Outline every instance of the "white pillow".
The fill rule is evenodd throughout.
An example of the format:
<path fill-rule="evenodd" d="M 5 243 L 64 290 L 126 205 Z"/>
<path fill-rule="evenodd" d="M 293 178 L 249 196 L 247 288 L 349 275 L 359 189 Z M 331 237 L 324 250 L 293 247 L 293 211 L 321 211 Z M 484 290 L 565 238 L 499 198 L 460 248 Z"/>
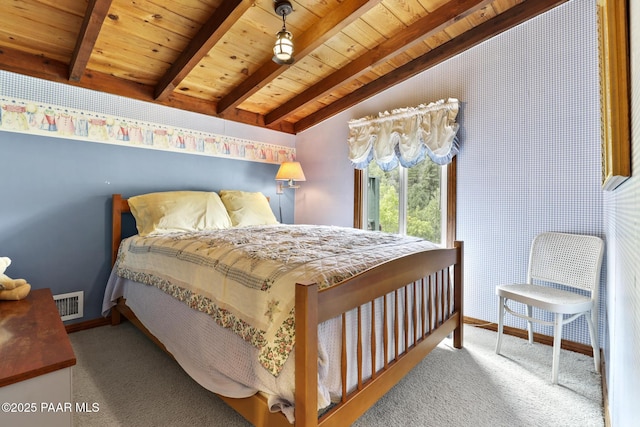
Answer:
<path fill-rule="evenodd" d="M 278 222 L 272 211 L 267 198 L 260 192 L 248 192 L 232 190 L 221 190 L 220 197 L 227 210 L 232 222 L 233 226 L 264 225 L 277 224 Z"/>
<path fill-rule="evenodd" d="M 129 198 L 128 200 L 131 211 L 135 219 L 139 235 L 143 236 L 161 234 L 180 231 L 200 231 L 230 228 L 232 224 L 228 214 L 218 195 L 214 192 L 194 191 L 171 191 L 167 192 L 150 193 Z"/>

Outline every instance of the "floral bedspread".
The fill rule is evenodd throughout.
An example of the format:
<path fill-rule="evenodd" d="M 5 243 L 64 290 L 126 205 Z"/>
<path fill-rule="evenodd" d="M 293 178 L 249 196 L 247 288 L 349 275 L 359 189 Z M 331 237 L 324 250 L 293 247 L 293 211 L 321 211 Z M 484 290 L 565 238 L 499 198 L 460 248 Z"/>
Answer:
<path fill-rule="evenodd" d="M 119 276 L 161 289 L 194 309 L 207 313 L 220 325 L 230 329 L 259 349 L 259 363 L 277 377 L 295 343 L 294 322 L 295 283 L 312 281 L 318 284 L 320 289 L 326 288 L 384 261 L 417 251 L 436 248 L 436 244 L 417 238 L 341 227 L 306 225 L 273 225 L 236 228 L 206 232 L 171 233 L 159 236 L 132 236 L 122 241 L 117 259 L 116 272 Z"/>

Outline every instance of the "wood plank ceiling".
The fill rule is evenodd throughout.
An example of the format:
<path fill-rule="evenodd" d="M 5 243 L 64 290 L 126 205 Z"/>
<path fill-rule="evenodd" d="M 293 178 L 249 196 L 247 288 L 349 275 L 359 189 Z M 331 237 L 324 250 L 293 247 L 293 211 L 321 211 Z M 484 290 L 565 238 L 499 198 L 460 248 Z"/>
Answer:
<path fill-rule="evenodd" d="M 282 18 L 275 14 L 273 0 L 0 0 L 0 69 L 12 72 L 151 102 L 290 133 L 297 133 L 342 111 L 483 41 L 566 1 L 560 0 L 328 0 L 292 1 L 293 11 L 286 19 L 287 29 L 292 32 L 295 46 L 295 62 L 291 65 L 278 65 L 272 61 L 275 33 L 282 28 Z"/>

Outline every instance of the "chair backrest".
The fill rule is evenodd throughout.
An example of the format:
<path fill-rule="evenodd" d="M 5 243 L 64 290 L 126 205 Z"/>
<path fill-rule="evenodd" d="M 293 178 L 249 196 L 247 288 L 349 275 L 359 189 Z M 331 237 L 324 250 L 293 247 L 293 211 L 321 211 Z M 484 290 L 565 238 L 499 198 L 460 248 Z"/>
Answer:
<path fill-rule="evenodd" d="M 600 279 L 600 273 L 604 249 L 604 243 L 601 238 L 594 236 L 549 232 L 545 232 L 536 236 L 532 244 L 529 262 L 528 283 L 533 279 L 565 285 L 590 291 L 597 290 Z"/>

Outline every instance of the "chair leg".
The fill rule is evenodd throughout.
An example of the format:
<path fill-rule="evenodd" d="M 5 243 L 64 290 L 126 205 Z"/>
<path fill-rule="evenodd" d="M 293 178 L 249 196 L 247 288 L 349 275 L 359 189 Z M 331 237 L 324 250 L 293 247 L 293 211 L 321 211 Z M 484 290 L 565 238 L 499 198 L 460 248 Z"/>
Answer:
<path fill-rule="evenodd" d="M 498 324 L 497 339 L 496 346 L 495 350 L 496 354 L 500 354 L 501 344 L 503 331 L 504 309 L 504 297 L 499 297 L 499 311 Z"/>
<path fill-rule="evenodd" d="M 528 340 L 530 344 L 533 344 L 534 340 L 533 339 L 533 325 L 531 321 L 527 320 Z M 527 316 L 530 318 L 534 317 L 533 316 L 533 312 L 532 307 L 531 305 L 527 305 L 526 312 L 527 310 Z"/>
<path fill-rule="evenodd" d="M 587 313 L 585 316 L 587 320 L 593 352 L 593 356 L 595 367 L 596 372 L 600 372 L 600 356 L 598 335 L 595 326 L 593 319 L 591 317 L 591 313 Z"/>
<path fill-rule="evenodd" d="M 563 314 L 559 313 L 555 313 L 554 330 L 553 356 L 552 367 L 552 383 L 557 385 L 558 379 L 559 358 L 561 346 L 562 327 L 563 325 Z"/>

